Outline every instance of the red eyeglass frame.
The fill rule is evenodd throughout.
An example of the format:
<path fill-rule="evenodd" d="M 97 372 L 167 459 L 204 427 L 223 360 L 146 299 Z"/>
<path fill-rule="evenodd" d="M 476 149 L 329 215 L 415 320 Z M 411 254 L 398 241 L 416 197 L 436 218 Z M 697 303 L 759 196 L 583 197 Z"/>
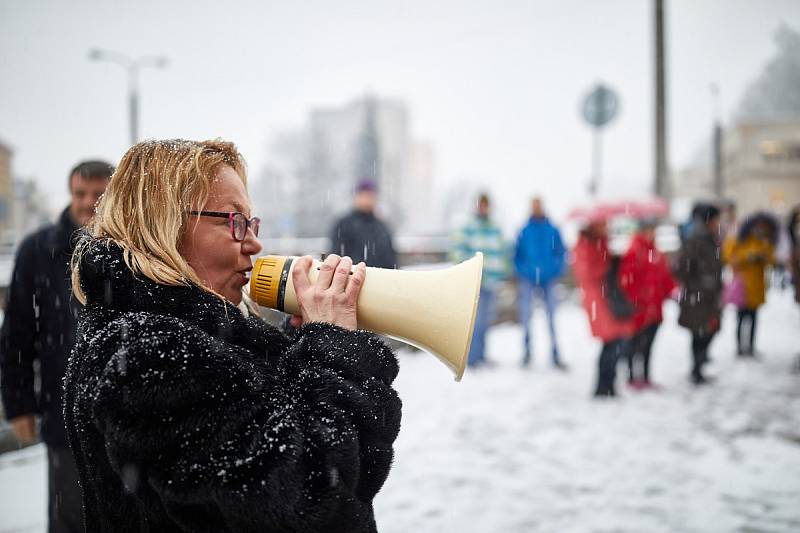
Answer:
<path fill-rule="evenodd" d="M 248 219 L 244 213 L 235 211 L 229 212 L 203 211 L 190 211 L 189 214 L 196 215 L 228 219 L 232 238 L 239 243 L 245 239 L 248 229 L 251 229 L 257 238 L 261 219 L 258 217 L 253 217 Z M 236 233 L 236 218 L 240 216 L 244 223 L 244 227 L 245 229 L 242 238 L 237 238 Z"/>

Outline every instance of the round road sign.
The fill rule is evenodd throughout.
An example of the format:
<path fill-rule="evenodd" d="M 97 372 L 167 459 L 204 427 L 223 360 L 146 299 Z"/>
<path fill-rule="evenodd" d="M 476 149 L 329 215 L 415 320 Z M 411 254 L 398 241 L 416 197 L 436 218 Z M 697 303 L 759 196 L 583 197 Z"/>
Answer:
<path fill-rule="evenodd" d="M 603 127 L 616 117 L 619 107 L 619 100 L 615 92 L 608 87 L 602 84 L 597 84 L 586 97 L 583 102 L 582 111 L 583 118 L 591 125 L 597 128 Z"/>

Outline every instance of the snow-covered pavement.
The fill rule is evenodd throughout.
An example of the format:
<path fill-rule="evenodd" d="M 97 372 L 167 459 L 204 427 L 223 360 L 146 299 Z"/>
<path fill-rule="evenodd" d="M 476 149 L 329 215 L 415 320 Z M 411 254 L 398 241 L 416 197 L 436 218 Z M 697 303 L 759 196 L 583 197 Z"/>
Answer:
<path fill-rule="evenodd" d="M 397 386 L 404 403 L 403 428 L 397 441 L 395 467 L 375 503 L 379 530 L 384 533 L 429 532 L 655 532 L 800 531 L 800 375 L 790 374 L 793 357 L 800 352 L 800 312 L 788 292 L 772 292 L 759 318 L 758 348 L 764 355 L 759 362 L 734 359 L 734 313 L 726 313 L 723 331 L 712 344 L 709 374 L 717 376 L 715 385 L 695 390 L 687 381 L 689 333 L 675 325 L 676 305 L 668 303 L 666 321 L 656 340 L 652 374 L 662 388 L 655 392 L 633 392 L 621 385 L 621 399 L 598 401 L 590 399 L 599 344 L 589 337 L 587 320 L 575 302 L 562 304 L 558 317 L 562 351 L 572 370 L 563 375 L 547 365 L 548 340 L 541 311 L 536 316 L 537 359 L 532 369 L 520 370 L 520 328 L 512 325 L 499 326 L 490 333 L 489 352 L 497 367 L 467 374 L 461 383 L 455 383 L 444 366 L 426 354 L 403 352 Z M 46 462 L 41 446 L 0 455 L 0 531 L 45 532 Z"/>
<path fill-rule="evenodd" d="M 765 355 L 760 362 L 734 360 L 735 312 L 726 312 L 724 329 L 712 346 L 709 374 L 717 376 L 716 384 L 699 390 L 689 384 L 689 334 L 675 324 L 677 305 L 667 304 L 667 317 L 654 346 L 653 378 L 663 386 L 658 392 L 636 392 L 620 387 L 625 396 L 617 400 L 590 400 L 599 343 L 589 338 L 587 321 L 578 305 L 564 304 L 557 315 L 563 354 L 573 370 L 565 376 L 547 366 L 548 341 L 541 312 L 536 318 L 538 357 L 532 370 L 520 370 L 521 344 L 519 326 L 498 326 L 490 335 L 489 354 L 499 365 L 493 369 L 468 373 L 458 385 L 432 359 L 422 354 L 404 359 L 397 386 L 404 401 L 403 426 L 396 447 L 395 468 L 375 503 L 379 529 L 385 533 L 416 532 L 651 532 L 800 531 L 800 376 L 790 374 L 793 357 L 800 352 L 800 313 L 788 293 L 773 292 L 760 317 L 758 348 Z"/>

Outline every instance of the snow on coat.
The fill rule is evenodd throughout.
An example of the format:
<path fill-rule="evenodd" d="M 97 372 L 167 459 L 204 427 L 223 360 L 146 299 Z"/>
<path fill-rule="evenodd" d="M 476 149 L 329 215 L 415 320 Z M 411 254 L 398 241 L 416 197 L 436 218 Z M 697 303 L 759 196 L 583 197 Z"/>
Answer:
<path fill-rule="evenodd" d="M 163 286 L 128 270 L 119 247 L 95 242 L 81 262 L 81 285 L 89 299 L 65 380 L 64 408 L 69 440 L 79 469 L 88 532 L 106 531 L 375 532 L 372 501 L 388 476 L 400 423 L 401 403 L 391 385 L 399 369 L 394 354 L 377 336 L 320 323 L 305 324 L 292 340 L 254 316 L 247 317 L 236 307 L 195 286 Z"/>
<path fill-rule="evenodd" d="M 620 266 L 620 272 L 621 284 L 636 310 L 634 317 L 635 328 L 637 332 L 645 327 L 663 322 L 663 303 L 674 289 L 676 284 L 672 276 L 666 256 L 656 249 L 654 241 L 637 234 L 632 240 L 628 250 L 622 258 Z"/>
<path fill-rule="evenodd" d="M 606 278 L 611 262 L 611 257 L 606 239 L 593 239 L 581 234 L 574 250 L 574 261 L 573 268 L 576 280 L 583 293 L 583 305 L 589 319 L 592 335 L 600 339 L 605 343 L 616 339 L 632 337 L 634 331 L 634 321 L 629 319 L 620 319 L 613 315 L 607 300 L 607 283 Z"/>

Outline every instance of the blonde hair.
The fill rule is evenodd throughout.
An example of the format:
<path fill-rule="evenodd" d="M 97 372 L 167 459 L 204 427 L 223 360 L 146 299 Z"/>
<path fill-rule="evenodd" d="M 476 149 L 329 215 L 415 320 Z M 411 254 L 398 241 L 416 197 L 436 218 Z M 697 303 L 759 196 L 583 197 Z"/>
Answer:
<path fill-rule="evenodd" d="M 211 293 L 177 249 L 191 210 L 202 210 L 207 202 L 211 185 L 220 165 L 230 165 L 246 185 L 245 162 L 233 143 L 220 140 L 194 141 L 175 139 L 171 140 L 149 140 L 138 143 L 129 149 L 116 169 L 105 193 L 98 203 L 95 215 L 86 228 L 93 239 L 84 241 L 75 250 L 72 260 L 72 285 L 75 296 L 82 303 L 86 304 L 86 297 L 80 285 L 80 261 L 87 248 L 99 239 L 107 244 L 113 243 L 122 248 L 125 263 L 136 274 L 140 274 L 159 284 L 175 286 L 193 283 Z"/>

